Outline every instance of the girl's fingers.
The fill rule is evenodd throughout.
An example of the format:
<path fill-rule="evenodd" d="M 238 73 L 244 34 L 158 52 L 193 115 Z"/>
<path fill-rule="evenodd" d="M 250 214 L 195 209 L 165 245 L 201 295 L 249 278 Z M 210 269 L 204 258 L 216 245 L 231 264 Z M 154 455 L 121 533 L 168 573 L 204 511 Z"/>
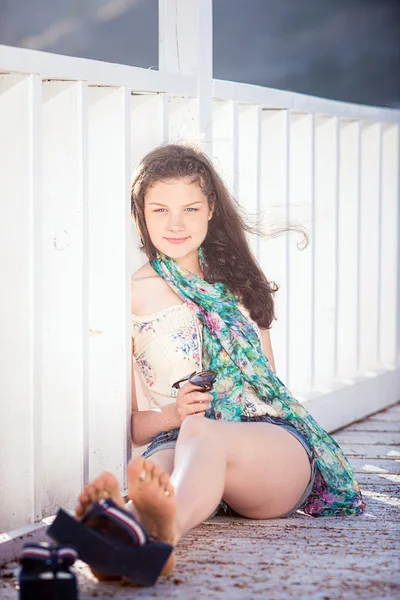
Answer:
<path fill-rule="evenodd" d="M 187 395 L 191 394 L 195 392 L 200 393 L 204 393 L 204 395 L 211 395 L 200 391 L 203 389 L 201 386 L 196 386 L 192 384 L 188 383 L 187 382 L 178 392 L 178 396 L 180 391 L 182 392 L 182 395 Z"/>
<path fill-rule="evenodd" d="M 204 411 L 204 405 L 210 405 L 213 397 L 209 394 L 192 394 L 184 398 L 179 398 L 176 403 L 179 408 L 184 410 L 187 407 L 192 407 L 196 405 L 200 405 Z"/>
<path fill-rule="evenodd" d="M 190 403 L 188 404 L 197 403 L 209 403 L 213 400 L 211 394 L 198 392 L 199 393 L 192 393 L 185 398 L 185 403 Z"/>
<path fill-rule="evenodd" d="M 194 404 L 190 406 L 190 413 L 188 414 L 196 414 L 200 412 L 205 414 L 205 410 L 204 403 L 200 403 L 202 404 Z M 208 404 L 206 407 L 207 409 L 211 408 L 211 405 Z"/>

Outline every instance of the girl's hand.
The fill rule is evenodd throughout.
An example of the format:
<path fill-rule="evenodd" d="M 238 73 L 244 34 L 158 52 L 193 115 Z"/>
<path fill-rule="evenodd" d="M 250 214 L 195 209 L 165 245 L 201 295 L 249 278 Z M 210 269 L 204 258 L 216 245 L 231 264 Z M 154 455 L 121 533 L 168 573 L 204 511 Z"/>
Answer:
<path fill-rule="evenodd" d="M 176 407 L 181 423 L 188 416 L 193 415 L 200 416 L 204 416 L 206 411 L 211 407 L 212 396 L 210 393 L 198 391 L 203 389 L 188 382 L 178 390 L 176 402 Z"/>

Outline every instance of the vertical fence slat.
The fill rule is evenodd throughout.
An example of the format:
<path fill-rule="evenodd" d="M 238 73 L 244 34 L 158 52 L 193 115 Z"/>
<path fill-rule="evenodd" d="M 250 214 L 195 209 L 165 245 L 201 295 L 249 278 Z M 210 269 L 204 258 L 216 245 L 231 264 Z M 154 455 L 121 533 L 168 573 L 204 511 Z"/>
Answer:
<path fill-rule="evenodd" d="M 287 226 L 288 212 L 289 172 L 289 112 L 285 110 L 262 110 L 262 126 L 260 156 L 261 173 L 260 186 L 260 210 L 265 231 L 271 235 L 260 240 L 260 264 L 268 280 L 275 282 L 280 288 L 274 297 L 275 301 L 275 309 L 277 320 L 272 323 L 271 337 L 277 373 L 283 381 L 287 382 L 288 322 L 288 316 L 287 312 L 288 280 L 287 264 L 288 260 L 288 236 L 282 234 L 274 236 Z"/>
<path fill-rule="evenodd" d="M 290 238 L 289 249 L 289 282 L 290 296 L 288 309 L 289 315 L 289 338 L 288 347 L 289 361 L 288 368 L 290 389 L 296 394 L 300 395 L 309 391 L 312 383 L 313 343 L 313 247 L 313 182 L 314 152 L 314 116 L 309 114 L 292 114 L 290 125 L 290 160 L 289 182 L 290 189 L 289 218 L 290 224 L 301 224 L 310 232 L 310 242 L 307 248 L 300 251 L 294 239 Z"/>
<path fill-rule="evenodd" d="M 43 268 L 42 287 L 43 332 L 42 339 L 42 425 L 43 447 L 52 451 L 43 453 L 43 511 L 46 516 L 54 514 L 60 505 L 72 508 L 83 483 L 84 444 L 84 405 L 87 394 L 87 383 L 85 373 L 87 366 L 87 329 L 88 325 L 84 271 L 87 258 L 84 239 L 87 232 L 86 196 L 87 192 L 85 168 L 88 164 L 85 149 L 86 100 L 87 84 L 52 81 L 43 83 L 43 169 L 42 261 Z"/>
<path fill-rule="evenodd" d="M 336 248 L 337 234 L 337 200 L 338 178 L 338 118 L 317 117 L 316 121 L 315 142 L 315 186 L 314 219 L 314 265 L 315 271 L 314 304 L 314 375 L 313 388 L 320 390 L 326 389 L 333 381 L 335 376 L 336 342 L 336 292 L 337 284 L 336 280 L 337 256 Z"/>
<path fill-rule="evenodd" d="M 200 129 L 199 110 L 196 99 L 190 98 L 175 97 L 171 96 L 169 100 L 168 115 L 169 113 L 169 125 L 168 138 L 171 143 L 190 143 L 201 147 L 203 139 Z"/>
<path fill-rule="evenodd" d="M 238 141 L 238 103 L 231 101 L 224 101 L 216 100 L 213 104 L 213 127 L 212 150 L 212 159 L 216 167 L 228 188 L 231 193 L 236 197 L 238 190 L 238 150 L 239 146 Z"/>
<path fill-rule="evenodd" d="M 261 110 L 259 106 L 255 105 L 240 105 L 239 110 L 238 169 L 238 200 L 245 210 L 249 217 L 251 222 L 257 223 L 259 207 L 259 195 L 260 191 L 259 170 L 259 165 L 261 129 Z M 258 258 L 258 251 L 259 247 L 258 238 L 249 239 L 251 248 L 255 257 Z"/>
<path fill-rule="evenodd" d="M 378 286 L 379 282 L 379 237 L 380 177 L 381 124 L 377 123 L 365 123 L 362 128 L 361 143 L 361 187 L 360 210 L 360 259 L 359 282 L 359 368 L 361 373 L 365 372 L 376 367 L 378 354 L 378 314 L 379 306 L 378 302 L 379 294 Z"/>
<path fill-rule="evenodd" d="M 40 195 L 41 119 L 41 79 L 37 76 L 6 75 L 0 77 L 0 251 L 0 269 L 2 281 L 0 320 L 1 335 L 0 358 L 1 399 L 0 406 L 0 531 L 7 531 L 41 518 L 41 434 L 40 378 L 41 356 L 40 349 L 41 313 L 38 299 L 40 288 L 41 265 L 40 256 L 40 228 L 41 220 Z"/>
<path fill-rule="evenodd" d="M 131 96 L 131 130 L 130 134 L 131 146 L 131 176 L 141 160 L 145 155 L 156 147 L 164 143 L 168 142 L 168 97 L 164 94 L 136 94 Z M 131 271 L 133 272 L 142 266 L 147 259 L 144 254 L 140 253 L 138 249 L 140 242 L 136 229 L 131 220 L 131 236 L 130 253 Z"/>
<path fill-rule="evenodd" d="M 130 427 L 128 418 L 130 398 L 131 356 L 130 280 L 129 243 L 131 234 L 129 193 L 131 164 L 129 155 L 130 137 L 130 94 L 125 88 L 90 88 L 89 127 L 89 324 L 90 328 L 89 363 L 90 430 L 89 434 L 90 452 L 89 477 L 95 477 L 105 468 L 115 473 L 122 483 L 125 477 L 127 458 L 130 452 Z"/>
<path fill-rule="evenodd" d="M 398 170 L 399 162 L 399 125 L 384 125 L 382 131 L 382 166 L 381 189 L 381 241 L 380 282 L 379 290 L 380 296 L 380 311 L 379 362 L 386 366 L 391 366 L 397 363 L 397 323 L 396 315 L 400 319 L 397 309 L 398 266 L 400 259 L 397 246 L 399 211 L 399 174 Z"/>
<path fill-rule="evenodd" d="M 340 124 L 339 151 L 339 189 L 338 230 L 339 234 L 338 243 L 338 279 L 337 310 L 338 320 L 336 365 L 337 363 L 337 378 L 341 380 L 353 377 L 357 373 L 358 353 L 358 295 L 359 205 L 360 161 L 360 136 L 361 126 L 359 122 L 342 120 Z"/>
<path fill-rule="evenodd" d="M 168 142 L 168 97 L 164 94 L 135 94 L 130 97 L 131 107 L 131 166 L 133 170 L 139 162 L 145 155 L 156 147 L 164 143 Z"/>
<path fill-rule="evenodd" d="M 397 330 L 396 357 L 396 364 L 399 365 L 400 363 L 400 123 L 398 126 L 398 134 L 397 151 L 398 155 L 397 172 L 398 182 L 397 189 L 398 207 L 397 230 L 397 255 L 398 259 L 397 278 L 397 306 L 396 310 Z"/>

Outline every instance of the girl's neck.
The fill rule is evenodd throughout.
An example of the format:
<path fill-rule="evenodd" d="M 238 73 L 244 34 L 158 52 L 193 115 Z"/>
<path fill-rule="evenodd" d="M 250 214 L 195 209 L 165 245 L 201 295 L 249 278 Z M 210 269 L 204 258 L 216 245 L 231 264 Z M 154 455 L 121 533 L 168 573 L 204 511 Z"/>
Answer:
<path fill-rule="evenodd" d="M 203 279 L 203 275 L 199 261 L 198 254 L 197 251 L 185 257 L 176 261 L 180 266 L 189 271 L 197 275 Z"/>

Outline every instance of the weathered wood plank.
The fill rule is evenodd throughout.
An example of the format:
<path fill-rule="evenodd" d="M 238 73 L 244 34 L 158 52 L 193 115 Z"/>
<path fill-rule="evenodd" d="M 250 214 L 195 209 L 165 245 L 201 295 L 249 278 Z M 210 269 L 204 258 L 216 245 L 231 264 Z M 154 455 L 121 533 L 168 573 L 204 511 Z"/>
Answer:
<path fill-rule="evenodd" d="M 400 446 L 393 444 L 394 445 L 365 444 L 365 445 L 356 443 L 354 444 L 350 443 L 340 443 L 340 446 L 346 456 L 353 456 L 361 458 L 371 457 L 396 458 L 400 459 Z"/>
<path fill-rule="evenodd" d="M 396 460 L 370 459 L 365 459 L 349 458 L 349 461 L 354 470 L 355 473 L 363 472 L 378 473 L 400 473 L 400 461 Z"/>
<path fill-rule="evenodd" d="M 361 472 L 356 474 L 356 478 L 358 482 L 361 486 L 366 485 L 371 486 L 369 485 L 379 486 L 383 482 L 388 485 L 395 487 L 396 486 L 400 486 L 400 474 L 388 473 L 377 473 Z"/>
<path fill-rule="evenodd" d="M 302 528 L 310 530 L 338 529 L 373 530 L 376 526 L 376 519 L 380 518 L 384 519 L 390 530 L 399 530 L 399 523 L 393 518 L 399 511 L 395 508 L 382 504 L 375 503 L 374 510 L 367 510 L 362 516 L 341 518 L 333 517 L 323 517 L 315 518 L 299 513 L 290 518 L 265 520 L 260 521 L 222 517 L 215 517 L 203 523 L 201 527 L 214 527 L 216 537 L 224 535 L 230 536 L 232 533 L 231 529 L 236 527 L 235 536 L 250 535 L 250 529 L 255 531 L 254 536 L 258 529 L 264 535 L 274 535 L 278 532 L 283 532 L 287 535 L 295 528 Z M 201 531 L 199 527 L 196 531 L 201 535 Z M 266 532 L 267 528 L 271 533 Z"/>
<path fill-rule="evenodd" d="M 399 422 L 400 420 L 400 411 L 393 411 L 389 410 L 382 413 L 379 413 L 375 415 L 361 421 L 359 422 L 366 422 L 370 420 L 376 422 L 374 421 L 394 422 Z"/>
<path fill-rule="evenodd" d="M 351 431 L 381 432 L 397 432 L 400 439 L 400 419 L 397 421 L 382 421 L 374 420 L 365 421 L 353 424 L 346 428 L 346 432 Z"/>
<path fill-rule="evenodd" d="M 394 492 L 393 489 L 385 490 L 380 491 L 374 488 L 370 488 L 364 487 L 362 491 L 364 498 L 368 506 L 371 501 L 375 501 L 379 503 L 383 503 L 395 507 L 400 508 L 400 496 L 397 489 Z M 399 520 L 400 514 L 396 516 Z"/>
<path fill-rule="evenodd" d="M 383 444 L 385 445 L 400 444 L 400 433 L 392 432 L 378 432 L 350 431 L 345 430 L 332 436 L 338 443 L 343 442 L 347 442 L 365 444 Z"/>

